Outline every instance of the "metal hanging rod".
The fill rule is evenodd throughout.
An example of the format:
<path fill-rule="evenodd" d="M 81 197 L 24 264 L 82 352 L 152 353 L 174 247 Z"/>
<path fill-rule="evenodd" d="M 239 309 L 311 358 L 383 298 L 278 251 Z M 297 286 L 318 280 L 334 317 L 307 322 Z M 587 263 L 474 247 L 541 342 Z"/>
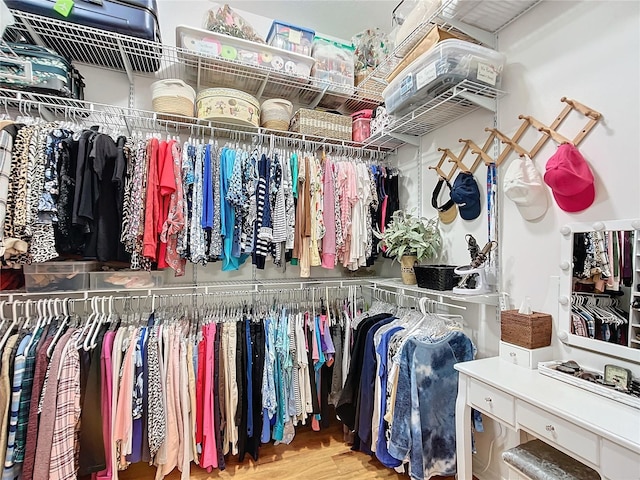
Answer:
<path fill-rule="evenodd" d="M 198 294 L 203 295 L 216 294 L 222 291 L 231 291 L 246 290 L 255 293 L 262 293 L 269 290 L 276 290 L 280 287 L 293 291 L 298 291 L 310 289 L 327 287 L 334 288 L 345 288 L 351 286 L 365 285 L 375 280 L 373 278 L 346 278 L 340 279 L 332 278 L 324 279 L 290 280 L 281 281 L 276 280 L 238 281 L 215 282 L 202 285 L 176 285 L 153 288 L 129 289 L 117 289 L 46 292 L 38 292 L 0 293 L 0 299 L 4 299 L 10 303 L 16 301 L 26 301 L 26 299 L 52 296 L 74 298 L 78 300 L 83 300 L 98 296 L 122 294 L 128 297 L 135 296 L 149 296 L 167 294 L 179 294 L 180 290 L 186 294 Z"/>
<path fill-rule="evenodd" d="M 5 319 L 4 310 L 5 306 L 9 307 L 16 313 L 18 307 L 23 308 L 23 314 L 27 314 L 30 307 L 41 308 L 50 304 L 60 305 L 59 303 L 73 306 L 77 303 L 86 305 L 88 301 L 106 302 L 134 300 L 150 302 L 152 310 L 155 310 L 156 301 L 183 298 L 191 298 L 195 299 L 202 298 L 205 303 L 210 300 L 218 300 L 219 296 L 207 291 L 208 287 L 184 287 L 192 292 L 174 293 L 167 292 L 144 294 L 133 290 L 130 295 L 113 295 L 124 292 L 120 291 L 110 292 L 102 292 L 104 295 L 88 295 L 95 292 L 60 292 L 60 297 L 50 298 L 57 292 L 48 292 L 48 298 L 42 298 L 35 300 L 31 298 L 22 298 L 16 299 L 10 297 L 6 300 L 0 300 L 0 317 Z M 234 289 L 232 285 L 215 285 L 220 288 L 225 287 L 229 290 L 225 297 L 233 297 L 258 296 L 258 301 L 267 301 L 269 295 L 277 296 L 290 295 L 288 300 L 298 303 L 310 302 L 315 303 L 322 300 L 322 291 L 337 290 L 360 285 L 359 281 L 339 280 L 333 280 L 329 282 L 316 281 L 318 282 L 296 288 L 269 288 L 261 290 L 257 288 L 259 284 L 255 284 L 256 289 L 240 290 Z M 273 282 L 266 285 L 279 286 L 290 285 L 287 283 Z M 302 299 L 299 294 L 307 292 L 313 294 Z M 75 298 L 68 296 L 75 294 L 82 294 L 82 296 Z M 245 281 L 244 285 L 249 286 L 252 284 Z M 326 285 L 334 281 L 335 284 Z M 234 284 L 239 282 L 228 282 Z M 203 288 L 203 291 L 196 291 Z"/>
<path fill-rule="evenodd" d="M 196 118 L 158 114 L 157 112 L 109 105 L 105 104 L 0 88 L 0 104 L 7 114 L 11 108 L 26 116 L 38 116 L 48 121 L 60 119 L 81 125 L 101 125 L 116 132 L 125 132 L 132 136 L 136 131 L 172 134 L 188 134 L 196 138 L 215 135 L 237 140 L 247 140 L 272 143 L 277 147 L 296 147 L 310 150 L 324 148 L 334 149 L 338 153 L 368 156 L 379 160 L 396 151 L 379 146 L 365 146 L 361 143 L 284 131 L 274 130 L 257 127 L 231 125 Z"/>
<path fill-rule="evenodd" d="M 380 292 L 386 294 L 391 294 L 401 298 L 408 298 L 413 300 L 418 301 L 426 297 L 421 297 L 413 295 L 406 294 L 405 292 L 401 292 L 385 289 L 387 288 L 382 288 L 374 284 L 369 285 L 363 285 L 363 287 L 368 288 L 374 291 Z M 433 304 L 462 310 L 466 310 L 465 306 L 458 305 L 441 301 L 442 300 L 429 299 L 429 302 Z"/>

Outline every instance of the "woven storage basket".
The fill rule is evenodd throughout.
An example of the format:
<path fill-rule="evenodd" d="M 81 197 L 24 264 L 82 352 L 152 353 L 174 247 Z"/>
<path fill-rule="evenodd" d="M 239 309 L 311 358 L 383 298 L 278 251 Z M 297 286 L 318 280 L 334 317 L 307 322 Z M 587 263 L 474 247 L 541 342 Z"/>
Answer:
<path fill-rule="evenodd" d="M 520 346 L 529 349 L 534 349 L 551 345 L 552 321 L 552 317 L 548 314 L 535 312 L 529 315 L 521 314 L 516 310 L 507 310 L 501 312 L 501 340 L 505 342 Z"/>
<path fill-rule="evenodd" d="M 151 85 L 153 111 L 164 114 L 193 117 L 196 95 L 195 90 L 180 79 L 168 79 L 155 82 Z"/>
<path fill-rule="evenodd" d="M 351 117 L 314 110 L 304 109 L 299 109 L 295 114 L 291 122 L 290 131 L 322 137 L 351 141 L 352 137 L 352 121 Z"/>
<path fill-rule="evenodd" d="M 447 290 L 452 290 L 459 280 L 459 276 L 454 273 L 455 266 L 445 265 L 429 265 L 425 266 L 415 266 L 414 268 L 417 280 L 417 284 L 419 287 L 442 291 Z"/>
<path fill-rule="evenodd" d="M 270 99 L 263 102 L 261 106 L 260 119 L 260 126 L 267 129 L 286 131 L 289 129 L 290 120 L 293 113 L 293 106 L 290 101 L 283 99 Z"/>

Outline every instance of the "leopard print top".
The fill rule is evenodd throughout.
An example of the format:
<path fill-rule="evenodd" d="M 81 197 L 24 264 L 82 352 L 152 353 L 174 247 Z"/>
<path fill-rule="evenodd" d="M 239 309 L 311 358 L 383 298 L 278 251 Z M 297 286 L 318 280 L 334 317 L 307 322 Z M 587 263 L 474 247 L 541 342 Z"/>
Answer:
<path fill-rule="evenodd" d="M 28 197 L 30 211 L 28 228 L 31 235 L 31 240 L 29 248 L 30 261 L 39 263 L 50 260 L 58 256 L 56 249 L 54 227 L 51 222 L 42 223 L 39 216 L 40 208 L 40 200 L 46 187 L 45 176 L 47 160 L 46 150 L 48 134 L 55 128 L 55 124 L 44 125 L 37 129 L 32 138 L 36 138 L 35 147 L 35 151 L 32 151 L 30 143 L 29 161 L 30 167 L 32 164 L 34 169 L 30 170 L 31 186 Z M 32 161 L 31 155 L 36 156 Z"/>
<path fill-rule="evenodd" d="M 12 160 L 11 175 L 11 180 L 9 191 L 7 205 L 7 218 L 5 224 L 5 237 L 23 238 L 23 232 L 26 224 L 27 200 L 28 160 L 28 154 L 30 142 L 34 132 L 34 127 L 24 127 L 19 131 L 14 144 Z"/>

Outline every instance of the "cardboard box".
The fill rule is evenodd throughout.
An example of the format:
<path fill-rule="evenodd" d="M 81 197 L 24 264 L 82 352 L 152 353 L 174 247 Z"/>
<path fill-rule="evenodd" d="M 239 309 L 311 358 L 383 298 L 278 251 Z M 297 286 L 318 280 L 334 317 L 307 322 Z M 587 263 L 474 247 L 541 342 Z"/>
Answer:
<path fill-rule="evenodd" d="M 424 53 L 430 50 L 438 43 L 447 39 L 456 39 L 458 37 L 436 26 L 434 26 L 427 34 L 402 60 L 387 78 L 387 82 L 390 82 L 415 60 Z"/>

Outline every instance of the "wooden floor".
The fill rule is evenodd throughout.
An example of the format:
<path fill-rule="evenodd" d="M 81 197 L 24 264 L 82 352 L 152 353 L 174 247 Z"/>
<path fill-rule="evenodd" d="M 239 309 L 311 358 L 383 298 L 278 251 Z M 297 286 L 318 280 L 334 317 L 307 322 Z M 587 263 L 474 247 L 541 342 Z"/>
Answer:
<path fill-rule="evenodd" d="M 259 460 L 255 463 L 248 454 L 244 463 L 239 464 L 235 457 L 229 457 L 224 471 L 214 471 L 209 473 L 192 464 L 190 478 L 200 480 L 237 478 L 251 480 L 265 479 L 292 480 L 326 480 L 347 479 L 351 480 L 370 479 L 408 479 L 408 475 L 400 475 L 382 465 L 374 458 L 359 452 L 353 452 L 342 440 L 342 426 L 336 422 L 331 428 L 317 432 L 305 427 L 298 427 L 296 436 L 291 444 L 275 446 L 271 443 L 261 447 Z M 135 464 L 119 474 L 119 480 L 139 480 L 154 479 L 155 469 L 143 464 Z M 165 479 L 170 480 L 180 480 L 180 472 L 176 470 Z M 442 480 L 453 480 L 455 477 L 433 477 Z"/>

